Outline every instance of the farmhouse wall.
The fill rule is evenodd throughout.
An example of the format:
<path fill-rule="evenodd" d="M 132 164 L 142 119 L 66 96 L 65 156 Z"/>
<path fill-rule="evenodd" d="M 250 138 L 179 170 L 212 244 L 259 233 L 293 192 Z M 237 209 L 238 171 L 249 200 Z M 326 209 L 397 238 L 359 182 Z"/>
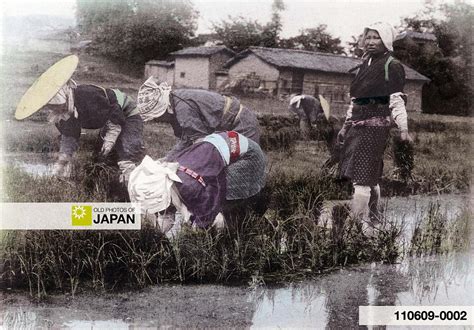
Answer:
<path fill-rule="evenodd" d="M 228 85 L 230 81 L 229 78 L 229 74 L 227 73 L 216 73 L 216 90 L 221 91 Z"/>
<path fill-rule="evenodd" d="M 422 88 L 423 84 L 421 82 L 413 81 L 407 81 L 404 88 L 404 93 L 408 95 L 407 96 L 408 100 L 406 105 L 407 111 L 420 112 L 422 111 Z"/>
<path fill-rule="evenodd" d="M 188 87 L 189 88 L 198 88 L 209 89 L 209 79 L 210 75 L 209 66 L 209 59 L 202 57 L 178 57 L 175 59 L 174 82 L 174 86 L 178 88 Z"/>
<path fill-rule="evenodd" d="M 226 52 L 220 52 L 211 56 L 209 62 L 209 89 L 214 89 L 212 90 L 218 89 L 219 85 L 220 85 L 221 81 L 218 82 L 219 76 L 215 74 L 217 71 L 222 70 L 223 65 L 230 59 L 232 58 L 232 56 Z"/>
<path fill-rule="evenodd" d="M 148 80 L 148 77 L 153 76 L 159 80 L 161 82 L 167 82 L 170 86 L 173 85 L 174 81 L 174 69 L 171 67 L 166 67 L 158 65 L 150 64 L 147 63 L 145 67 L 144 78 Z"/>
<path fill-rule="evenodd" d="M 231 67 L 228 72 L 228 78 L 230 81 L 245 77 L 252 73 L 261 80 L 260 87 L 272 93 L 277 90 L 277 84 L 279 77 L 279 71 L 274 67 L 261 60 L 256 56 L 250 53 L 250 55 L 242 59 Z"/>

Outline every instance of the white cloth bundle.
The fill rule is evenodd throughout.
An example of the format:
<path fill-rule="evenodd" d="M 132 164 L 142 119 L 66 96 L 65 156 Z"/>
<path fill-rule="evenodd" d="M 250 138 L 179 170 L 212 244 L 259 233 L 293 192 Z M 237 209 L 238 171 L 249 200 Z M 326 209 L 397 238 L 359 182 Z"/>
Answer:
<path fill-rule="evenodd" d="M 296 104 L 295 105 L 295 107 L 298 108 L 300 107 L 300 104 L 301 100 L 305 98 L 305 95 L 295 95 L 297 96 L 293 96 L 290 100 L 290 105 Z"/>
<path fill-rule="evenodd" d="M 156 161 L 146 155 L 141 164 L 134 169 L 130 175 L 128 186 L 129 195 L 132 203 L 140 203 L 142 213 L 147 213 L 151 214 L 167 209 L 171 202 L 172 193 L 171 191 L 174 182 L 182 182 L 176 173 L 179 167 L 179 163 L 172 163 Z"/>

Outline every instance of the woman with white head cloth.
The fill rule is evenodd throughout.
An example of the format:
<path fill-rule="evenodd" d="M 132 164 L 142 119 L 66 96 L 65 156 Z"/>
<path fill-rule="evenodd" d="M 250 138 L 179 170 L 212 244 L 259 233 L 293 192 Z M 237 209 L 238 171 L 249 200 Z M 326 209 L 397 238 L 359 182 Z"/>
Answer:
<path fill-rule="evenodd" d="M 311 127 L 316 127 L 317 121 L 324 115 L 328 121 L 329 117 L 329 108 L 323 105 L 321 101 L 323 97 L 319 95 L 319 99 L 315 98 L 314 96 L 302 94 L 295 94 L 290 96 L 290 100 L 288 110 L 292 113 L 297 115 L 299 119 L 300 128 L 302 135 L 304 139 L 309 139 Z"/>
<path fill-rule="evenodd" d="M 173 89 L 165 83 L 160 83 L 152 76 L 141 86 L 138 93 L 137 106 L 145 122 L 157 118 L 161 121 L 171 123 L 175 137 L 180 139 L 179 143 L 168 153 L 167 158 L 191 145 L 198 139 L 218 131 L 235 131 L 259 143 L 258 121 L 254 112 L 241 104 L 237 98 L 223 95 L 209 90 L 180 88 L 181 89 Z"/>
<path fill-rule="evenodd" d="M 388 24 L 379 22 L 365 28 L 362 41 L 365 51 L 364 60 L 350 86 L 351 105 L 347 113 L 344 125 L 338 135 L 338 142 L 343 144 L 340 166 L 341 176 L 349 178 L 354 186 L 354 194 L 352 204 L 352 213 L 363 220 L 370 210 L 371 219 L 376 220 L 378 216 L 378 201 L 380 197 L 380 188 L 378 184 L 382 174 L 383 164 L 383 156 L 389 133 L 392 118 L 400 132 L 401 141 L 412 141 L 408 133 L 407 116 L 405 105 L 406 96 L 403 92 L 405 81 L 405 73 L 402 64 L 394 58 L 391 53 L 393 49 L 392 44 L 396 34 L 393 27 Z"/>
<path fill-rule="evenodd" d="M 250 139 L 258 145 L 259 141 L 259 134 L 258 121 L 255 113 L 241 104 L 237 98 L 225 96 L 212 91 L 196 89 L 173 89 L 165 83 L 158 83 L 155 77 L 150 77 L 140 88 L 137 101 L 137 106 L 142 117 L 145 122 L 155 119 L 171 124 L 175 136 L 180 140 L 167 154 L 165 160 L 172 162 L 176 161 L 176 157 L 185 149 L 206 136 L 215 132 L 230 131 L 235 131 Z M 231 164 L 226 170 L 227 176 L 227 200 L 238 200 L 247 198 L 264 183 L 260 177 L 253 181 L 252 164 L 258 166 L 260 159 L 251 149 L 245 156 L 247 164 L 243 166 L 244 160 Z"/>

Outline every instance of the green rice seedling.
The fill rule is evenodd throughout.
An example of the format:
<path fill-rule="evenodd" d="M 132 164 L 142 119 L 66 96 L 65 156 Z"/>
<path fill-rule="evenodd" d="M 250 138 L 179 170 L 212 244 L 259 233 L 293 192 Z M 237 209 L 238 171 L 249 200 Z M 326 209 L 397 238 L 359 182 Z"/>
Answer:
<path fill-rule="evenodd" d="M 294 147 L 296 140 L 300 139 L 300 132 L 297 119 L 293 117 L 284 116 L 262 115 L 259 119 L 261 133 L 260 140 L 260 144 L 263 150 L 288 150 Z"/>
<path fill-rule="evenodd" d="M 415 226 L 410 245 L 409 254 L 413 256 L 418 256 L 444 253 L 454 251 L 461 251 L 467 249 L 470 243 L 469 241 L 472 228 L 470 224 L 470 220 L 471 213 L 466 209 L 462 213 L 455 217 L 448 217 L 447 213 L 442 211 L 438 203 L 432 203 L 426 215 L 418 220 Z"/>
<path fill-rule="evenodd" d="M 214 282 L 247 281 L 253 278 L 269 281 L 300 276 L 307 276 L 338 265 L 393 258 L 386 253 L 373 248 L 374 244 L 362 234 L 359 227 L 349 219 L 344 223 L 343 232 L 336 246 L 330 229 L 325 224 L 319 225 L 314 221 L 312 210 L 305 213 L 297 213 L 285 219 L 272 212 L 260 217 L 250 214 L 241 221 L 236 231 L 193 230 L 185 227 L 172 242 L 152 227 L 146 226 L 139 231 L 88 231 L 27 231 L 22 239 L 9 240 L 13 244 L 2 252 L 2 277 L 19 288 L 26 287 L 35 297 L 42 298 L 48 292 L 59 290 L 73 294 L 88 287 L 101 290 L 114 290 L 122 288 L 138 288 L 167 281 L 210 283 Z"/>
<path fill-rule="evenodd" d="M 372 243 L 373 253 L 371 257 L 371 261 L 382 261 L 386 263 L 395 263 L 403 254 L 403 247 L 400 241 L 402 234 L 406 227 L 406 225 L 403 219 L 388 219 L 384 213 L 380 218 L 377 226 L 375 227 L 376 233 L 372 238 Z"/>

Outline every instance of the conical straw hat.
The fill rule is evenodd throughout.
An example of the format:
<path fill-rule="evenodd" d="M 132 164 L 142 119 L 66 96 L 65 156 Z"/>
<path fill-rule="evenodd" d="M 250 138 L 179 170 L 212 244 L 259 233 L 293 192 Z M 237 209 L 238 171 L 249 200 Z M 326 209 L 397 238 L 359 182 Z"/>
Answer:
<path fill-rule="evenodd" d="M 50 101 L 72 76 L 78 64 L 78 57 L 75 55 L 70 55 L 60 60 L 53 65 L 36 80 L 33 84 L 26 92 L 21 99 L 17 107 L 15 114 L 15 118 L 19 120 L 27 118 L 39 110 Z"/>
<path fill-rule="evenodd" d="M 325 116 L 328 121 L 330 117 L 330 105 L 326 99 L 321 95 L 319 95 L 319 98 L 321 106 L 323 110 Z"/>

